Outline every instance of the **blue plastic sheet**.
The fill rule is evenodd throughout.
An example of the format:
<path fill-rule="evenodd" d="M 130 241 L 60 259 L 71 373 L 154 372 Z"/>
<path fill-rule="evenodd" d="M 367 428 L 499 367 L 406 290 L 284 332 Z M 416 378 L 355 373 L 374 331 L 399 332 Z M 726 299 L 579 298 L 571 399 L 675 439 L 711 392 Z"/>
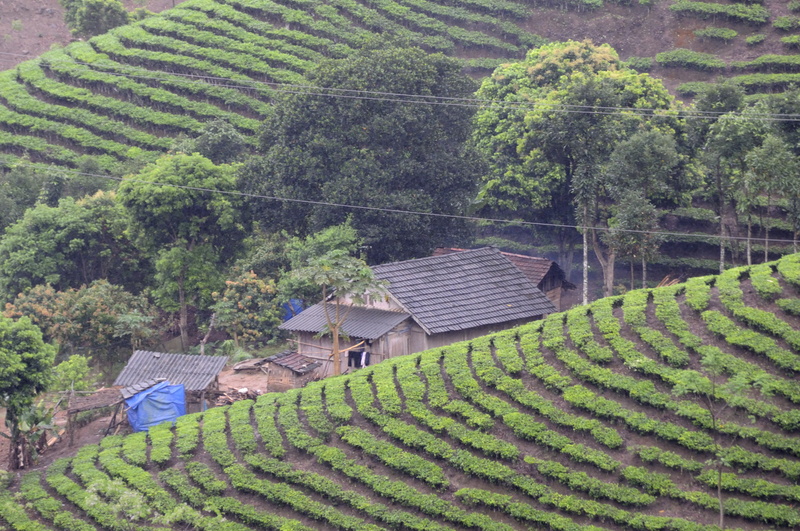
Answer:
<path fill-rule="evenodd" d="M 183 384 L 173 385 L 166 381 L 138 393 L 125 401 L 128 408 L 127 413 L 129 422 L 135 432 L 146 431 L 151 427 L 166 422 L 173 422 L 180 416 L 185 415 L 185 390 Z"/>
<path fill-rule="evenodd" d="M 298 314 L 304 310 L 303 301 L 296 299 L 291 299 L 287 303 L 282 304 L 282 309 L 284 310 L 283 319 L 284 322 L 290 319 Z"/>

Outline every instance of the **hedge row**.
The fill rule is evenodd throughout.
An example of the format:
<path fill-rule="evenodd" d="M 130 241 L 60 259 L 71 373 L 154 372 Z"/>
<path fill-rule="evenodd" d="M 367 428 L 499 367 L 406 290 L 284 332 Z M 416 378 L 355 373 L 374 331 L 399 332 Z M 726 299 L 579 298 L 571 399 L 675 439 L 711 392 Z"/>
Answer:
<path fill-rule="evenodd" d="M 126 94 L 131 100 L 142 100 L 148 104 L 144 109 L 153 112 L 163 112 L 168 114 L 195 117 L 202 122 L 215 119 L 224 119 L 243 132 L 251 135 L 258 131 L 261 121 L 244 117 L 239 114 L 225 110 L 208 103 L 191 99 L 159 87 L 152 87 L 123 75 L 109 73 L 74 64 L 69 56 L 56 54 L 47 55 L 44 66 L 51 71 L 61 80 L 90 89 L 95 94 L 99 93 Z"/>
<path fill-rule="evenodd" d="M 679 0 L 670 6 L 670 10 L 680 15 L 690 15 L 705 19 L 712 17 L 722 16 L 734 21 L 747 23 L 754 25 L 760 25 L 767 22 L 770 15 L 769 10 L 760 5 L 739 3 L 723 4 L 686 0 Z"/>
<path fill-rule="evenodd" d="M 151 150 L 163 150 L 168 148 L 173 140 L 166 138 L 161 138 L 146 132 L 135 129 L 120 121 L 79 108 L 50 104 L 32 96 L 18 81 L 14 70 L 10 70 L 0 73 L 0 91 L 8 106 L 17 111 L 61 122 L 67 122 L 85 128 L 91 132 L 111 138 L 117 141 Z"/>

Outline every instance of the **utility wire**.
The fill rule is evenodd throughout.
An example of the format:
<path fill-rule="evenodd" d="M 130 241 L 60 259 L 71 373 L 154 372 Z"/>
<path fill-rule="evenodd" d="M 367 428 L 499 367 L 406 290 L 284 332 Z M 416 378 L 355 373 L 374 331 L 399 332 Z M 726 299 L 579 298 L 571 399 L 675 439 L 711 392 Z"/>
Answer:
<path fill-rule="evenodd" d="M 675 109 L 577 105 L 536 102 L 493 100 L 474 98 L 463 98 L 378 91 L 363 89 L 349 89 L 253 80 L 236 80 L 231 78 L 143 69 L 117 63 L 123 72 L 100 70 L 111 76 L 159 81 L 163 81 L 163 77 L 156 75 L 181 77 L 186 78 L 188 83 L 209 84 L 225 88 L 248 90 L 254 90 L 259 86 L 266 86 L 279 93 L 290 94 L 301 94 L 313 96 L 398 103 L 453 106 L 475 108 L 511 108 L 578 114 L 612 115 L 624 113 L 630 116 L 694 119 L 714 119 L 726 114 L 734 118 L 787 122 L 800 121 L 800 114 L 782 113 L 762 113 L 756 112 L 740 113 L 708 111 L 702 111 L 694 109 Z M 36 58 L 40 63 L 63 63 L 82 66 L 87 71 L 95 71 L 92 64 L 75 60 Z M 24 56 L 1 51 L 0 55 Z M 124 73 L 127 68 L 132 73 Z M 145 70 L 149 75 L 141 74 Z"/>
<path fill-rule="evenodd" d="M 484 223 L 505 224 L 553 228 L 566 228 L 580 230 L 587 228 L 603 232 L 616 232 L 640 234 L 685 237 L 703 239 L 716 239 L 746 241 L 747 237 L 681 233 L 675 232 L 634 230 L 603 227 L 585 227 L 581 225 L 577 225 L 537 222 L 509 219 L 436 213 L 400 209 L 301 199 L 255 194 L 238 191 L 230 191 L 208 188 L 149 181 L 126 177 L 118 177 L 57 167 L 58 171 L 82 176 L 95 177 L 120 182 L 128 182 L 170 187 L 181 189 L 211 193 L 215 193 L 255 199 L 320 206 L 396 214 L 424 216 L 428 217 L 456 219 Z M 44 164 L 21 161 L 10 161 L 0 159 L 0 165 L 17 164 L 45 169 L 52 169 L 52 167 Z M 769 238 L 767 242 L 791 244 L 793 240 Z M 766 241 L 762 238 L 751 238 L 751 241 Z"/>

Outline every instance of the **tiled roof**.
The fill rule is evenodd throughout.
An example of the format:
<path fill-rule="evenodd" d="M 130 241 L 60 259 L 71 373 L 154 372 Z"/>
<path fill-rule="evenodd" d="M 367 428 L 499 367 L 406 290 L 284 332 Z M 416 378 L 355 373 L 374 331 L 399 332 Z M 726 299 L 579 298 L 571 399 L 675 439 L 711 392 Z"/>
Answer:
<path fill-rule="evenodd" d="M 267 358 L 265 360 L 289 369 L 298 374 L 306 374 L 321 366 L 321 363 L 311 360 L 296 352 L 289 351 L 285 351 Z"/>
<path fill-rule="evenodd" d="M 370 339 L 377 339 L 410 316 L 406 313 L 356 306 L 352 306 L 342 327 L 342 331 L 351 337 Z M 305 332 L 318 333 L 326 328 L 326 320 L 323 307 L 321 303 L 309 308 L 280 325 L 280 329 L 298 332 Z M 329 311 L 334 311 L 334 305 L 329 303 Z"/>
<path fill-rule="evenodd" d="M 559 265 L 555 262 L 546 258 L 536 257 L 500 251 L 502 255 L 509 259 L 531 282 L 538 286 L 539 284 L 553 267 L 556 268 L 563 280 L 565 276 Z M 453 248 L 438 248 L 434 250 L 433 256 L 439 256 L 461 252 L 467 249 Z"/>
<path fill-rule="evenodd" d="M 113 385 L 130 386 L 152 379 L 158 379 L 163 378 L 169 380 L 171 384 L 184 384 L 186 391 L 196 391 L 206 389 L 223 368 L 228 360 L 226 357 L 174 354 L 145 351 L 135 351 L 123 370 L 115 381 Z"/>
<path fill-rule="evenodd" d="M 413 317 L 429 334 L 455 331 L 529 318 L 533 319 L 542 315 L 556 312 L 556 308 L 536 286 L 496 248 L 487 247 L 479 249 L 388 264 L 372 267 L 376 277 L 389 282 L 388 291 Z"/>

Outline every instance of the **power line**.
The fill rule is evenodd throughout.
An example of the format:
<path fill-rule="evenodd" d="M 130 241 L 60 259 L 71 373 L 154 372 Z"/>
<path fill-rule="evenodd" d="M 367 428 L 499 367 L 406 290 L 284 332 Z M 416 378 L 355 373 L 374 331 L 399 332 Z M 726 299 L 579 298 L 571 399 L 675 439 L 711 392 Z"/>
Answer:
<path fill-rule="evenodd" d="M 128 182 L 170 187 L 195 191 L 214 193 L 257 199 L 328 207 L 406 215 L 413 215 L 437 218 L 446 218 L 485 223 L 520 225 L 536 227 L 563 228 L 580 230 L 585 229 L 583 225 L 560 224 L 508 219 L 448 214 L 379 207 L 320 201 L 308 200 L 248 193 L 239 191 L 229 191 L 210 188 L 190 186 L 133 179 L 86 172 L 58 167 L 59 171 L 83 176 L 94 177 L 120 182 Z M 602 232 L 616 232 L 653 235 L 685 237 L 703 239 L 720 239 L 728 241 L 747 241 L 746 237 L 703 234 L 694 234 L 660 231 L 650 231 L 601 227 L 587 227 Z M 52 170 L 52 166 L 43 164 L 21 161 L 10 161 L 0 159 L 0 164 L 18 164 Z M 790 244 L 795 242 L 793 240 L 775 239 L 751 238 L 751 240 Z"/>
<path fill-rule="evenodd" d="M 187 78 L 189 83 L 208 84 L 225 88 L 245 90 L 254 90 L 258 86 L 267 86 L 276 92 L 286 94 L 301 94 L 313 96 L 412 104 L 437 105 L 477 108 L 512 108 L 576 114 L 610 115 L 621 114 L 654 118 L 713 119 L 725 115 L 735 118 L 785 122 L 790 121 L 800 121 L 800 114 L 780 113 L 760 113 L 756 112 L 740 113 L 708 111 L 702 111 L 694 109 L 672 109 L 559 104 L 553 103 L 494 100 L 475 98 L 463 98 L 378 91 L 363 89 L 349 89 L 253 80 L 238 80 L 224 77 L 151 70 L 147 70 L 148 75 L 141 74 L 143 69 L 116 62 L 120 70 L 130 69 L 131 73 L 101 70 L 107 74 L 113 76 L 160 81 L 164 78 L 154 74 Z M 34 59 L 44 64 L 57 62 L 83 66 L 86 71 L 95 71 L 92 64 L 76 60 L 64 60 L 43 58 Z M 25 56 L 1 51 L 0 55 Z"/>

